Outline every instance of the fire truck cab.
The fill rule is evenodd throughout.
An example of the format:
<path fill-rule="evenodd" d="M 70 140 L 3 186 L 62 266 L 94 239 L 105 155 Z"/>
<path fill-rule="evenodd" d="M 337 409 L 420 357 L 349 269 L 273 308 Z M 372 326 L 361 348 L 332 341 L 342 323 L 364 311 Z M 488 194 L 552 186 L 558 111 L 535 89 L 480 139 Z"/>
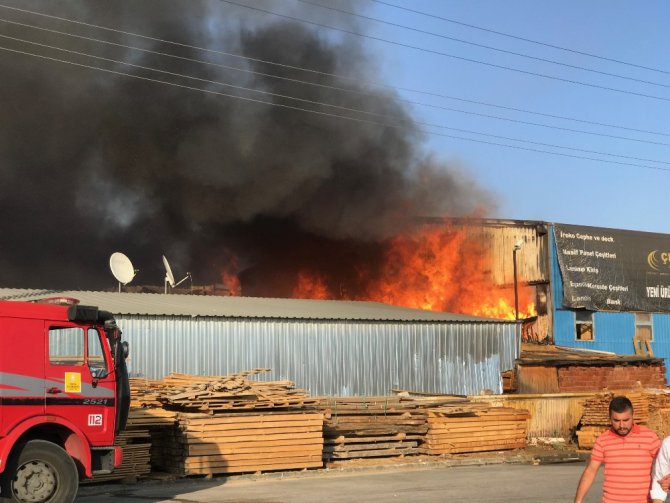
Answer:
<path fill-rule="evenodd" d="M 41 503 L 70 503 L 75 499 L 80 478 L 91 477 L 97 473 L 109 473 L 122 464 L 122 449 L 114 445 L 115 436 L 125 428 L 130 402 L 130 392 L 125 359 L 128 353 L 127 343 L 121 341 L 121 333 L 110 313 L 73 302 L 69 305 L 7 301 L 0 301 L 0 502 Z"/>

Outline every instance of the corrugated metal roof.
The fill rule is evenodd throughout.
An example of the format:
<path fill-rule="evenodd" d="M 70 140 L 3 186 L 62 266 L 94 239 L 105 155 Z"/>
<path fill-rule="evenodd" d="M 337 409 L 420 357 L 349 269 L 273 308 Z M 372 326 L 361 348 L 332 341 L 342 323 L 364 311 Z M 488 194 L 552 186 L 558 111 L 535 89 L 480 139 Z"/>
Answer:
<path fill-rule="evenodd" d="M 50 297 L 70 297 L 78 299 L 83 305 L 94 305 L 118 315 L 181 316 L 204 317 L 295 319 L 356 320 L 395 321 L 432 321 L 488 323 L 517 323 L 509 320 L 501 320 L 457 314 L 403 308 L 374 302 L 261 298 L 249 297 L 183 295 L 169 294 L 79 291 L 71 290 L 44 290 L 0 288 L 0 299 L 27 301 Z"/>

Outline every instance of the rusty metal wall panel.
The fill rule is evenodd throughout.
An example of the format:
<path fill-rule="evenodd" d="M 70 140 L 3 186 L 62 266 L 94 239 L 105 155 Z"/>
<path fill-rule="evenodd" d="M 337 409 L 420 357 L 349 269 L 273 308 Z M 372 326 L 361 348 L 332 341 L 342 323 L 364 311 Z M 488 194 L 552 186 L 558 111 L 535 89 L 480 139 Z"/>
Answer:
<path fill-rule="evenodd" d="M 116 319 L 130 345 L 129 371 L 133 374 L 160 379 L 173 371 L 201 375 L 222 375 L 255 368 L 268 368 L 273 370 L 260 378 L 268 380 L 290 380 L 313 395 L 389 395 L 394 388 L 425 392 L 463 394 L 478 394 L 484 389 L 502 393 L 501 371 L 513 368 L 513 362 L 519 356 L 520 326 L 514 323 L 410 323 L 236 319 L 174 317 L 125 316 Z"/>
<path fill-rule="evenodd" d="M 547 270 L 547 232 L 535 225 L 531 226 L 511 225 L 502 226 L 482 225 L 467 225 L 468 234 L 480 241 L 490 254 L 491 276 L 495 285 L 512 285 L 514 281 L 513 267 L 513 251 L 515 243 L 520 240 L 524 242 L 517 254 L 518 279 L 522 282 L 547 282 L 549 277 Z"/>
<path fill-rule="evenodd" d="M 494 396 L 487 396 L 469 397 L 476 401 L 488 403 L 494 406 L 509 407 L 528 410 L 530 414 L 530 419 L 528 423 L 528 440 L 540 438 L 558 438 L 571 439 L 584 411 L 584 403 L 586 399 L 593 397 L 596 393 L 557 393 L 540 395 L 534 394 L 518 394 Z"/>

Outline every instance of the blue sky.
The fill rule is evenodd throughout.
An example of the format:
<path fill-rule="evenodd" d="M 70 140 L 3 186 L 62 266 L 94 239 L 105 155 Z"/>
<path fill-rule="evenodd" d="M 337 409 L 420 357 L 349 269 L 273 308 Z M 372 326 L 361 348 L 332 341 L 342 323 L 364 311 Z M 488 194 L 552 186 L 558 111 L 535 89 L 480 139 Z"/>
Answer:
<path fill-rule="evenodd" d="M 577 81 L 663 98 L 655 99 L 563 82 L 494 68 L 372 40 L 366 42 L 379 67 L 380 78 L 393 85 L 548 114 L 657 132 L 666 136 L 555 119 L 401 91 L 405 99 L 513 119 L 667 144 L 661 145 L 568 132 L 416 106 L 412 106 L 416 120 L 489 134 L 650 160 L 641 161 L 533 145 L 438 129 L 444 133 L 515 145 L 662 168 L 658 170 L 549 155 L 429 135 L 425 146 L 448 164 L 457 165 L 494 194 L 499 204 L 492 217 L 530 219 L 670 233 L 670 207 L 667 194 L 670 183 L 670 73 L 658 72 L 571 53 L 472 29 L 373 2 L 363 14 L 387 21 L 524 54 L 659 84 L 647 84 L 522 58 L 374 22 L 366 26 L 370 35 L 445 53 Z M 667 51 L 670 40 L 670 3 L 658 1 L 640 3 L 617 1 L 564 1 L 558 2 L 516 1 L 387 0 L 393 4 L 528 39 L 670 72 Z"/>

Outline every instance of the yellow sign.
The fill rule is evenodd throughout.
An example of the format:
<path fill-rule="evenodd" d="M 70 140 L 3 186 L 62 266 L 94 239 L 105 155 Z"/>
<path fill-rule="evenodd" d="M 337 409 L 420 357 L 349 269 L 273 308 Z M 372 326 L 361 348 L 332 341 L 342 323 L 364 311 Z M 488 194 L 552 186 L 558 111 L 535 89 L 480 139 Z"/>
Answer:
<path fill-rule="evenodd" d="M 65 372 L 65 392 L 72 393 L 81 393 L 81 374 L 77 372 Z"/>

